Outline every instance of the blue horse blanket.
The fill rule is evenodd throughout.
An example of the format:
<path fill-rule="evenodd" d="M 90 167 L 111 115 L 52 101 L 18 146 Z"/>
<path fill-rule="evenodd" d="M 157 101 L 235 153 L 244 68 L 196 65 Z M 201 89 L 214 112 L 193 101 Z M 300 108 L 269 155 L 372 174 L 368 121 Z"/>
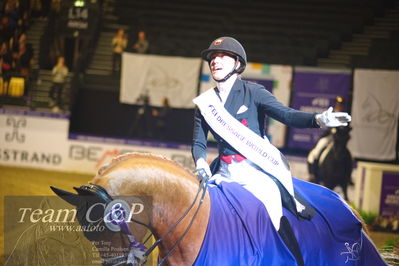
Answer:
<path fill-rule="evenodd" d="M 211 201 L 211 211 L 206 234 L 200 251 L 194 265 L 297 265 L 296 260 L 279 235 L 272 224 L 266 209 L 262 203 L 249 192 L 236 183 L 232 182 L 223 182 L 217 186 L 208 184 Z M 341 198 L 336 193 L 321 186 L 293 178 L 295 191 L 303 197 L 308 203 L 314 207 L 317 213 L 311 220 L 300 220 L 288 210 L 282 212 L 288 219 L 296 237 L 304 260 L 305 265 L 372 265 L 377 266 L 386 264 L 380 256 L 372 242 L 363 231 L 360 222 Z"/>

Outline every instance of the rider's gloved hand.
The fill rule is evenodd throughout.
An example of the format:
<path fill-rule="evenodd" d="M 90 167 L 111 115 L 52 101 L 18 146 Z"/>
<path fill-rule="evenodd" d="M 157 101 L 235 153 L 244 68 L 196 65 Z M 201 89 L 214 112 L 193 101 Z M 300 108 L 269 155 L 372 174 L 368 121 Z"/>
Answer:
<path fill-rule="evenodd" d="M 196 162 L 196 170 L 199 171 L 202 169 L 203 169 L 208 176 L 209 177 L 213 176 L 212 175 L 210 168 L 208 164 L 205 159 L 201 158 L 199 158 Z"/>
<path fill-rule="evenodd" d="M 344 112 L 333 112 L 333 108 L 329 106 L 329 109 L 321 114 L 317 114 L 315 118 L 319 126 L 322 128 L 332 127 L 347 126 L 350 121 L 351 121 L 351 117 L 348 113 Z"/>

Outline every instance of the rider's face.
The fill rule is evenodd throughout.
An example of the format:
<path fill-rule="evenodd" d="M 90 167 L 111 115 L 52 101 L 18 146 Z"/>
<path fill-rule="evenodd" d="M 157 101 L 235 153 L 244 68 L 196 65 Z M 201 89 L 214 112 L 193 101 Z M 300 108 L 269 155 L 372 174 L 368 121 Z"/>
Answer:
<path fill-rule="evenodd" d="M 221 52 L 217 52 L 211 55 L 210 68 L 212 76 L 215 80 L 219 80 L 222 79 L 234 69 L 236 61 L 235 58 L 230 55 L 226 53 Z"/>

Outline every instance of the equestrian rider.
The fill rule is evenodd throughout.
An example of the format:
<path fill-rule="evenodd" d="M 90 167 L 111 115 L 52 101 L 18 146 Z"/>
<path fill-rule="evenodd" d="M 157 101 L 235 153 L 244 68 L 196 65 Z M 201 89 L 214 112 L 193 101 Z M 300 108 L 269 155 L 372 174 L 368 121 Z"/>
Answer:
<path fill-rule="evenodd" d="M 198 107 L 195 115 L 192 153 L 197 169 L 204 169 L 210 177 L 210 183 L 217 184 L 224 181 L 229 182 L 237 182 L 249 191 L 263 203 L 267 210 L 273 224 L 278 232 L 282 216 L 282 207 L 288 196 L 288 202 L 294 203 L 294 211 L 301 212 L 304 208 L 295 196 L 288 164 L 283 155 L 265 138 L 264 125 L 265 115 L 292 127 L 303 128 L 310 128 L 346 126 L 352 117 L 345 113 L 334 113 L 331 108 L 321 114 L 304 112 L 287 107 L 281 103 L 261 85 L 242 80 L 239 75 L 245 70 L 247 59 L 244 48 L 236 39 L 229 37 L 222 37 L 213 41 L 208 48 L 201 53 L 202 58 L 208 62 L 212 77 L 216 82 L 217 86 L 202 94 L 194 100 Z M 217 140 L 219 156 L 212 165 L 217 165 L 212 174 L 206 159 L 207 143 L 207 137 L 209 130 Z"/>
<path fill-rule="evenodd" d="M 336 131 L 336 128 L 328 128 L 323 133 L 313 148 L 309 152 L 307 159 L 307 163 L 309 175 L 309 178 L 311 182 L 319 183 L 320 182 L 318 174 L 318 166 L 320 162 L 321 155 L 326 148 L 333 143 L 333 135 Z M 338 96 L 337 95 L 333 111 L 338 112 L 342 112 L 344 109 L 344 101 L 342 97 Z"/>

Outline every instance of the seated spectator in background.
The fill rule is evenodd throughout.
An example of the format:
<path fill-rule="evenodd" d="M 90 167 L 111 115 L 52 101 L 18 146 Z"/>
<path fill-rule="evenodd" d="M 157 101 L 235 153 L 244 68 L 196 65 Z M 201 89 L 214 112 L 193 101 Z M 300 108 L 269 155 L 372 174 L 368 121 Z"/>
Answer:
<path fill-rule="evenodd" d="M 19 28 L 17 28 L 14 32 L 12 37 L 10 38 L 9 43 L 10 50 L 12 50 L 12 52 L 18 52 L 19 45 L 19 41 L 21 37 L 24 33 L 23 34 Z M 23 38 L 25 38 L 24 36 Z"/>
<path fill-rule="evenodd" d="M 41 0 L 31 0 L 30 6 L 32 17 L 37 18 L 43 17 L 44 15 L 43 5 L 43 1 Z"/>
<path fill-rule="evenodd" d="M 21 32 L 25 32 L 28 28 L 30 24 L 29 18 L 29 14 L 28 11 L 21 11 L 22 15 L 18 22 L 17 28 L 19 28 Z"/>
<path fill-rule="evenodd" d="M 128 40 L 126 36 L 125 31 L 124 29 L 119 29 L 118 31 L 112 40 L 113 51 L 113 55 L 112 70 L 114 74 L 120 72 L 121 66 L 121 56 L 127 46 Z"/>
<path fill-rule="evenodd" d="M 18 51 L 14 53 L 15 59 L 17 63 L 17 69 L 20 75 L 28 79 L 30 77 L 31 69 L 33 58 L 33 48 L 30 46 L 25 42 L 19 42 Z"/>
<path fill-rule="evenodd" d="M 63 105 L 63 90 L 68 74 L 68 69 L 66 65 L 65 64 L 65 59 L 63 56 L 59 56 L 57 62 L 57 64 L 53 67 L 52 72 L 53 80 L 53 84 L 51 88 L 49 96 L 50 98 L 50 107 L 52 107 L 54 112 L 58 112 L 61 107 L 62 109 Z"/>
<path fill-rule="evenodd" d="M 27 51 L 27 54 L 31 55 L 33 59 L 33 46 L 32 44 L 27 42 L 27 37 L 26 33 L 21 32 L 19 29 L 16 29 L 16 30 L 13 37 L 10 40 L 10 49 L 14 55 L 15 58 L 18 58 L 18 54 L 20 53 L 20 49 L 23 49 Z"/>
<path fill-rule="evenodd" d="M 161 108 L 157 109 L 153 109 L 152 113 L 154 118 L 155 118 L 155 136 L 159 139 L 165 139 L 166 133 L 167 123 L 167 119 L 171 109 L 168 98 L 164 97 L 163 99 L 162 97 L 162 104 Z"/>
<path fill-rule="evenodd" d="M 11 52 L 8 47 L 7 42 L 3 42 L 0 47 L 0 58 L 1 74 L 3 78 L 3 80 L 8 81 L 13 70 L 14 70 L 14 66 L 13 57 Z"/>
<path fill-rule="evenodd" d="M 4 16 L 9 18 L 9 24 L 11 27 L 13 31 L 17 28 L 18 21 L 20 18 L 20 11 L 18 7 L 19 4 L 18 1 L 14 0 L 9 0 L 5 2 L 4 11 Z"/>
<path fill-rule="evenodd" d="M 50 13 L 57 14 L 59 14 L 61 10 L 61 0 L 52 0 L 51 4 Z"/>
<path fill-rule="evenodd" d="M 153 115 L 150 104 L 150 98 L 149 93 L 150 92 L 146 91 L 137 98 L 136 103 L 141 106 L 139 107 L 131 128 L 129 132 L 129 137 L 133 136 L 141 138 L 149 138 L 153 136 L 152 133 L 152 127 Z"/>
<path fill-rule="evenodd" d="M 49 13 L 51 8 L 52 0 L 41 0 L 41 4 L 42 6 L 41 11 L 41 15 L 42 19 L 44 19 L 48 17 Z"/>
<path fill-rule="evenodd" d="M 0 33 L 3 43 L 4 41 L 8 42 L 12 37 L 14 33 L 14 30 L 11 25 L 9 17 L 5 16 L 4 15 L 1 19 L 0 24 Z"/>
<path fill-rule="evenodd" d="M 134 45 L 132 47 L 134 52 L 138 53 L 143 54 L 147 53 L 149 46 L 149 42 L 146 38 L 146 35 L 144 31 L 139 31 L 138 34 L 138 39 Z"/>

